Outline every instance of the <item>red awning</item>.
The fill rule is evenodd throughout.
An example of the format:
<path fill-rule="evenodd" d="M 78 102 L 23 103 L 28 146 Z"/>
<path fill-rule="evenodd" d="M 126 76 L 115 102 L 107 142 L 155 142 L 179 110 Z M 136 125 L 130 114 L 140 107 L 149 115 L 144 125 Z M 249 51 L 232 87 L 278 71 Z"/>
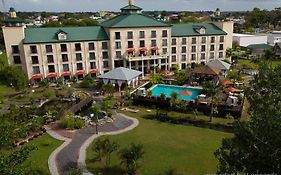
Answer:
<path fill-rule="evenodd" d="M 77 75 L 82 75 L 87 74 L 83 71 L 77 71 Z"/>
<path fill-rule="evenodd" d="M 147 51 L 147 48 L 145 46 L 144 48 L 140 48 L 140 51 Z"/>
<path fill-rule="evenodd" d="M 33 79 L 42 79 L 44 77 L 40 74 L 35 74 L 37 75 L 33 75 L 32 78 Z"/>
<path fill-rule="evenodd" d="M 63 73 L 62 73 L 61 77 L 71 76 L 71 72 L 65 72 Z"/>
<path fill-rule="evenodd" d="M 93 74 L 97 73 L 97 70 L 96 69 L 92 70 L 89 72 Z"/>
<path fill-rule="evenodd" d="M 154 47 L 152 48 L 150 49 L 152 50 L 158 50 L 158 47 Z"/>
<path fill-rule="evenodd" d="M 57 76 L 57 74 L 55 73 L 49 73 L 47 77 L 49 78 L 53 78 Z"/>
<path fill-rule="evenodd" d="M 134 52 L 136 50 L 134 48 L 131 48 L 127 49 L 127 52 Z"/>
<path fill-rule="evenodd" d="M 234 93 L 238 93 L 243 91 L 238 89 L 231 87 L 223 89 L 226 91 L 224 92 L 230 93 L 228 92 Z"/>

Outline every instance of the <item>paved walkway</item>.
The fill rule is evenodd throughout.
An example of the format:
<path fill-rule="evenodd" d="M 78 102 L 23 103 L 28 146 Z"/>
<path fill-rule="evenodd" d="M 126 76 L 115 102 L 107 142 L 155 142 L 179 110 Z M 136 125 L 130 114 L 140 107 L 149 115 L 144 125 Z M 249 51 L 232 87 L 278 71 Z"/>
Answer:
<path fill-rule="evenodd" d="M 62 175 L 67 174 L 72 169 L 76 169 L 78 168 L 82 170 L 84 174 L 92 174 L 87 171 L 85 162 L 86 158 L 86 149 L 94 139 L 102 135 L 113 135 L 122 133 L 130 130 L 136 127 L 139 123 L 137 119 L 131 118 L 124 115 L 120 114 L 114 112 L 113 116 L 117 119 L 113 123 L 109 123 L 98 127 L 99 134 L 97 136 L 95 132 L 95 127 L 92 126 L 76 131 L 73 138 L 68 138 L 61 134 L 63 132 L 58 132 L 47 127 L 47 132 L 52 136 L 57 139 L 65 141 L 62 145 L 55 150 L 50 156 L 48 162 L 50 171 L 52 175 Z"/>

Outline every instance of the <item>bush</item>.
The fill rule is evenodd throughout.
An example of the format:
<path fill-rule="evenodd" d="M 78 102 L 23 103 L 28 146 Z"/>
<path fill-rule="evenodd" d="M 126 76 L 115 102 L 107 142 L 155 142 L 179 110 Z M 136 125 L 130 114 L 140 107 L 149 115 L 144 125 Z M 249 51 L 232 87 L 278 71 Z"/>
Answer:
<path fill-rule="evenodd" d="M 89 76 L 88 76 L 81 82 L 80 87 L 83 88 L 91 88 L 92 87 L 94 82 L 93 80 L 94 79 Z"/>
<path fill-rule="evenodd" d="M 70 113 L 71 114 L 67 114 L 64 118 L 61 119 L 60 124 L 65 128 L 67 128 L 71 130 L 78 129 L 80 129 L 84 127 L 85 125 L 85 124 L 84 120 L 79 119 L 75 118 L 74 119 L 74 115 Z"/>

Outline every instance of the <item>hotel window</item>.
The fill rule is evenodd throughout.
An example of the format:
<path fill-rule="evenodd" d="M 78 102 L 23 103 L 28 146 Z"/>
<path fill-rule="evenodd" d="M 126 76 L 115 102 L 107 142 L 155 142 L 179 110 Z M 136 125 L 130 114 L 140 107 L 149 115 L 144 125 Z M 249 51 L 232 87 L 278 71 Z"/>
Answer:
<path fill-rule="evenodd" d="M 172 58 L 172 62 L 176 62 L 177 60 L 176 59 L 176 55 L 173 55 Z"/>
<path fill-rule="evenodd" d="M 47 62 L 50 63 L 54 63 L 54 60 L 53 55 L 47 55 Z"/>
<path fill-rule="evenodd" d="M 81 51 L 81 44 L 79 43 L 75 43 L 75 51 Z"/>
<path fill-rule="evenodd" d="M 19 54 L 20 53 L 19 48 L 19 46 L 15 45 L 11 46 L 12 48 L 12 53 L 15 54 Z"/>
<path fill-rule="evenodd" d="M 115 39 L 117 40 L 121 39 L 121 35 L 120 32 L 115 32 Z"/>
<path fill-rule="evenodd" d="M 62 62 L 68 62 L 68 55 L 66 54 L 62 54 Z"/>
<path fill-rule="evenodd" d="M 102 52 L 102 58 L 104 59 L 108 59 L 109 57 L 108 52 Z"/>
<path fill-rule="evenodd" d="M 81 63 L 77 63 L 76 66 L 77 66 L 77 70 L 83 70 L 83 64 Z"/>
<path fill-rule="evenodd" d="M 151 31 L 151 38 L 156 38 L 156 31 Z"/>
<path fill-rule="evenodd" d="M 177 42 L 176 38 L 173 38 L 172 41 L 172 45 L 176 45 L 177 43 Z"/>
<path fill-rule="evenodd" d="M 205 44 L 206 42 L 206 37 L 202 37 L 202 43 Z"/>
<path fill-rule="evenodd" d="M 102 42 L 102 48 L 103 50 L 107 50 L 108 48 L 108 43 L 106 42 Z"/>
<path fill-rule="evenodd" d="M 95 52 L 90 52 L 89 55 L 89 59 L 91 60 L 95 60 L 96 59 Z"/>
<path fill-rule="evenodd" d="M 168 40 L 166 39 L 162 39 L 162 46 L 167 46 L 168 44 Z"/>
<path fill-rule="evenodd" d="M 140 40 L 140 47 L 145 47 L 145 40 Z"/>
<path fill-rule="evenodd" d="M 192 46 L 191 52 L 196 52 L 196 46 Z"/>
<path fill-rule="evenodd" d="M 36 45 L 32 45 L 31 47 L 30 45 L 30 50 L 32 54 L 36 54 L 37 52 L 37 46 Z"/>
<path fill-rule="evenodd" d="M 55 71 L 55 66 L 53 65 L 48 65 L 49 74 L 50 73 L 54 73 Z"/>
<path fill-rule="evenodd" d="M 82 53 L 76 53 L 76 61 L 82 61 Z"/>
<path fill-rule="evenodd" d="M 222 44 L 219 45 L 219 50 L 223 50 L 224 49 L 224 45 Z"/>
<path fill-rule="evenodd" d="M 34 66 L 32 67 L 33 73 L 34 74 L 40 74 L 40 70 L 39 66 Z"/>
<path fill-rule="evenodd" d="M 196 44 L 196 38 L 192 38 L 192 44 Z"/>
<path fill-rule="evenodd" d="M 223 52 L 219 52 L 219 58 L 223 58 Z"/>
<path fill-rule="evenodd" d="M 167 37 L 168 35 L 168 31 L 167 30 L 163 30 L 162 33 L 162 37 Z"/>
<path fill-rule="evenodd" d="M 145 31 L 140 31 L 140 38 L 145 38 Z"/>
<path fill-rule="evenodd" d="M 90 69 L 96 69 L 96 63 L 94 62 L 90 62 Z"/>
<path fill-rule="evenodd" d="M 31 56 L 32 64 L 39 64 L 38 56 Z"/>
<path fill-rule="evenodd" d="M 214 59 L 214 52 L 211 52 L 210 55 L 210 59 Z"/>
<path fill-rule="evenodd" d="M 67 52 L 67 45 L 65 44 L 61 44 L 60 46 L 61 48 L 61 52 Z"/>
<path fill-rule="evenodd" d="M 215 45 L 211 45 L 210 47 L 210 51 L 214 51 L 215 49 Z"/>
<path fill-rule="evenodd" d="M 182 45 L 186 45 L 187 41 L 187 39 L 186 38 L 182 38 Z"/>
<path fill-rule="evenodd" d="M 185 46 L 183 47 L 182 48 L 182 53 L 186 53 L 186 51 L 187 51 Z"/>
<path fill-rule="evenodd" d="M 172 54 L 176 54 L 176 47 L 172 47 Z"/>
<path fill-rule="evenodd" d="M 201 55 L 201 60 L 205 60 L 206 56 L 205 52 L 204 54 L 203 52 Z"/>
<path fill-rule="evenodd" d="M 88 44 L 89 50 L 95 50 L 95 46 L 94 43 L 90 43 Z"/>
<path fill-rule="evenodd" d="M 220 42 L 224 42 L 224 36 L 220 36 Z"/>
<path fill-rule="evenodd" d="M 215 43 L 215 37 L 213 37 L 215 36 L 211 37 L 211 43 Z"/>
<path fill-rule="evenodd" d="M 196 54 L 191 54 L 191 60 L 194 61 L 196 60 Z"/>
<path fill-rule="evenodd" d="M 63 71 L 66 72 L 70 70 L 69 68 L 69 64 L 63 64 Z"/>
<path fill-rule="evenodd" d="M 13 56 L 14 65 L 15 64 L 21 64 L 21 57 L 19 56 Z"/>
<path fill-rule="evenodd" d="M 167 54 L 168 53 L 168 49 L 167 48 L 163 48 L 162 50 L 163 54 Z"/>
<path fill-rule="evenodd" d="M 156 40 L 151 40 L 151 47 L 156 47 L 157 45 Z"/>
<path fill-rule="evenodd" d="M 109 68 L 109 62 L 107 61 L 103 61 L 103 67 L 105 68 Z"/>
<path fill-rule="evenodd" d="M 122 56 L 121 51 L 116 51 L 116 58 L 122 58 Z"/>
<path fill-rule="evenodd" d="M 131 31 L 127 32 L 127 39 L 133 39 L 133 33 L 134 32 Z"/>
<path fill-rule="evenodd" d="M 133 41 L 128 41 L 128 48 L 133 48 L 134 46 L 133 45 Z"/>
<path fill-rule="evenodd" d="M 115 48 L 117 49 L 121 49 L 121 42 L 119 41 L 117 42 L 115 42 Z"/>
<path fill-rule="evenodd" d="M 206 50 L 206 45 L 202 45 L 201 48 L 201 52 L 205 52 Z"/>
<path fill-rule="evenodd" d="M 183 56 L 182 54 L 181 61 L 185 62 L 186 60 L 186 55 L 184 54 Z"/>
<path fill-rule="evenodd" d="M 47 45 L 45 46 L 46 50 L 47 53 L 52 53 L 53 52 L 52 47 L 52 45 Z"/>

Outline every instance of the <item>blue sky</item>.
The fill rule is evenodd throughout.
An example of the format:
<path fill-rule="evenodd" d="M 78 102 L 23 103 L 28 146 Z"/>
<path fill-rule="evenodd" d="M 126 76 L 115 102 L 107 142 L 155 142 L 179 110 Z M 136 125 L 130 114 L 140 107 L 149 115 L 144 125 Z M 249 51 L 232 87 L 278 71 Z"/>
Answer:
<path fill-rule="evenodd" d="M 256 7 L 263 9 L 273 9 L 277 7 L 281 7 L 281 0 L 135 0 L 135 4 L 141 7 L 145 10 L 185 10 L 190 11 L 211 10 L 215 10 L 218 6 L 222 11 L 231 10 L 251 10 Z M 119 11 L 119 9 L 127 4 L 127 0 L 6 0 L 6 9 L 11 6 L 13 6 L 19 11 L 95 11 L 106 10 Z M 4 9 L 2 4 L 1 11 Z"/>

